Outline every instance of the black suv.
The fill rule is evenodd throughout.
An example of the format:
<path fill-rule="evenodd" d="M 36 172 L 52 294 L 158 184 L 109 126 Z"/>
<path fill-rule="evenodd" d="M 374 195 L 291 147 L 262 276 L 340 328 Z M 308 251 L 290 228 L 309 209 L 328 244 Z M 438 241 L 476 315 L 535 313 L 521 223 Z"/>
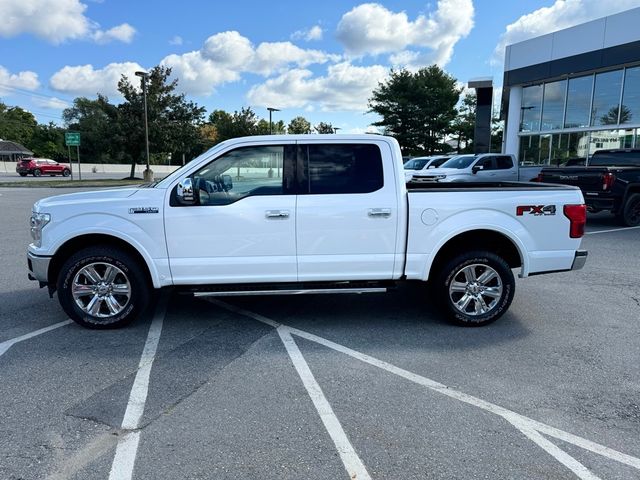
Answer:
<path fill-rule="evenodd" d="M 615 214 L 627 226 L 640 226 L 640 149 L 618 149 L 614 150 L 597 150 L 588 161 L 587 166 L 581 167 L 543 168 L 537 180 L 548 183 L 557 183 L 578 186 L 582 190 L 588 209 L 593 212 L 608 210 Z"/>

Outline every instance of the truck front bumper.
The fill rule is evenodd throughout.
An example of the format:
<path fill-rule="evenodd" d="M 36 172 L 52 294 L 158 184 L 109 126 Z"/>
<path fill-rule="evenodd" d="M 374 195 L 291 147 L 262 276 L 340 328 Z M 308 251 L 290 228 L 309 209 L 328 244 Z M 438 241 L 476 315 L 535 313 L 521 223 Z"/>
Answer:
<path fill-rule="evenodd" d="M 41 288 L 48 284 L 48 271 L 51 257 L 45 256 L 38 256 L 28 251 L 28 257 L 27 261 L 29 270 L 28 277 L 31 280 L 39 282 Z"/>

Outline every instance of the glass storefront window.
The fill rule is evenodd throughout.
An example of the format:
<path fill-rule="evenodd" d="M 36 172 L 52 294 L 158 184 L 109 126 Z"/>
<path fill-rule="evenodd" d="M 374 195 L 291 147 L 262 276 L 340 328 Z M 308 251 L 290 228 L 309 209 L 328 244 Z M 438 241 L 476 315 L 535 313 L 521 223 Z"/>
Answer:
<path fill-rule="evenodd" d="M 614 125 L 618 124 L 618 115 L 619 109 L 623 70 L 617 70 L 615 71 L 607 72 L 596 74 L 591 120 L 591 125 Z"/>
<path fill-rule="evenodd" d="M 588 127 L 590 115 L 591 99 L 593 87 L 593 75 L 583 77 L 571 78 L 568 85 L 566 114 L 566 118 L 564 124 L 565 128 L 573 128 Z"/>
<path fill-rule="evenodd" d="M 537 165 L 537 160 L 539 156 L 539 149 L 540 135 L 532 135 L 530 136 L 524 136 L 520 138 L 519 161 L 520 166 L 533 166 Z"/>
<path fill-rule="evenodd" d="M 633 123 L 640 123 L 640 67 L 635 67 L 626 69 L 625 76 L 623 97 L 620 118 L 620 124 Z"/>
<path fill-rule="evenodd" d="M 521 131 L 540 131 L 540 119 L 542 100 L 543 89 L 542 85 L 537 85 L 523 88 L 522 104 L 521 109 Z"/>
<path fill-rule="evenodd" d="M 541 131 L 561 129 L 563 125 L 565 98 L 567 83 L 566 79 L 559 81 L 547 83 L 544 86 Z"/>

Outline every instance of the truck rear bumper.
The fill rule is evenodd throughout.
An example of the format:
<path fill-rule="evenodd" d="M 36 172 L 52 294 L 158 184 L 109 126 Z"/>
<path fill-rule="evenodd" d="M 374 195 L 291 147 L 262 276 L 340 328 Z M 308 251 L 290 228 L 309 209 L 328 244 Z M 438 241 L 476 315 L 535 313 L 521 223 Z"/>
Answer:
<path fill-rule="evenodd" d="M 585 250 L 579 250 L 575 252 L 574 260 L 572 265 L 571 270 L 578 270 L 583 268 L 586 262 L 588 256 L 588 252 Z"/>

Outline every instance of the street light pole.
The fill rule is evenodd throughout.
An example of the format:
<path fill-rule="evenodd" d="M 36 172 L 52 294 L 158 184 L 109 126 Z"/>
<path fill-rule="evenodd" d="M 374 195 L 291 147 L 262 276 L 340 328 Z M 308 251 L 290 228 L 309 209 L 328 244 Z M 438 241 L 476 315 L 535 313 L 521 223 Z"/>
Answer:
<path fill-rule="evenodd" d="M 143 174 L 144 180 L 149 182 L 153 182 L 153 173 L 150 168 L 149 138 L 148 133 L 148 123 L 147 100 L 147 81 L 150 75 L 146 72 L 140 71 L 136 71 L 135 75 L 141 77 L 141 83 L 143 92 L 144 104 L 144 113 L 145 135 L 146 159 L 146 168 Z"/>
<path fill-rule="evenodd" d="M 270 136 L 273 132 L 272 131 L 272 112 L 276 112 L 281 110 L 276 108 L 271 107 L 267 107 L 267 109 L 269 112 L 269 130 Z"/>

